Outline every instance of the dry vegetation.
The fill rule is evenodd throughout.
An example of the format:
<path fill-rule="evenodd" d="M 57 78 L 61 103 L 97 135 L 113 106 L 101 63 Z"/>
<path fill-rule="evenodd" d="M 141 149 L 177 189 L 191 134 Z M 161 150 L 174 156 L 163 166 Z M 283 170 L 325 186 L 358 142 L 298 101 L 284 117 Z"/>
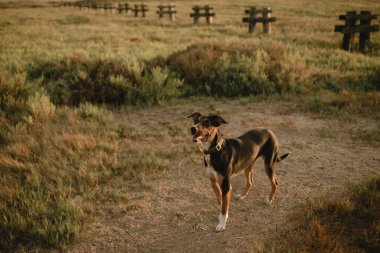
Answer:
<path fill-rule="evenodd" d="M 359 184 L 351 185 L 342 196 L 333 198 L 325 196 L 308 200 L 307 204 L 295 212 L 292 227 L 284 231 L 279 238 L 275 238 L 280 242 L 276 244 L 270 242 L 262 249 L 256 249 L 260 252 L 331 252 L 379 252 L 380 248 L 380 205 L 380 176 L 377 176 L 366 182 Z"/>
<path fill-rule="evenodd" d="M 256 34 L 250 36 L 241 20 L 244 9 L 251 1 L 207 1 L 215 7 L 217 14 L 214 25 L 193 26 L 188 14 L 194 2 L 190 1 L 173 1 L 178 8 L 177 21 L 171 24 L 167 19 L 159 21 L 153 9 L 160 1 L 146 1 L 151 9 L 146 19 L 86 11 L 36 0 L 32 1 L 0 1 L 0 185 L 0 250 L 31 249 L 43 247 L 63 248 L 77 236 L 84 221 L 94 213 L 94 207 L 99 199 L 109 197 L 117 203 L 126 199 L 123 193 L 112 191 L 107 195 L 99 194 L 99 187 L 118 175 L 134 187 L 151 189 L 148 177 L 170 168 L 170 163 L 182 151 L 192 152 L 180 144 L 183 138 L 174 134 L 185 130 L 180 126 L 166 121 L 167 129 L 148 129 L 120 121 L 118 117 L 143 106 L 177 102 L 199 96 L 238 98 L 245 96 L 258 96 L 239 100 L 241 104 L 250 103 L 258 98 L 266 100 L 288 100 L 300 104 L 303 109 L 353 120 L 358 115 L 377 119 L 380 100 L 380 32 L 372 35 L 372 48 L 363 54 L 340 51 L 341 35 L 332 33 L 334 25 L 338 23 L 337 16 L 348 10 L 369 9 L 380 15 L 380 7 L 376 1 L 368 0 L 355 2 L 339 1 L 279 1 L 256 1 L 257 4 L 271 6 L 278 20 L 273 26 L 273 35 L 262 34 L 260 25 Z M 379 144 L 379 128 L 351 130 L 350 135 L 353 140 L 376 148 Z M 176 153 L 150 150 L 149 140 L 172 140 L 177 144 Z M 326 220 L 316 212 L 310 223 L 314 231 L 336 233 L 324 224 Z M 337 131 L 322 127 L 318 134 L 324 138 L 333 138 Z M 148 142 L 140 147 L 133 146 L 133 140 L 145 138 Z M 370 233 L 379 233 L 377 220 L 376 227 Z M 125 211 L 136 207 L 126 204 Z"/>

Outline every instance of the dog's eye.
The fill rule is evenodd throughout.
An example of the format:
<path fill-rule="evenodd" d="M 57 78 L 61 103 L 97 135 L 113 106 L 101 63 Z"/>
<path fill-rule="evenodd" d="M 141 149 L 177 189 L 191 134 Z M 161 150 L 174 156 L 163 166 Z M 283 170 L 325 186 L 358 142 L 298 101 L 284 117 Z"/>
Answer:
<path fill-rule="evenodd" d="M 210 126 L 210 122 L 207 120 L 203 122 L 203 126 L 207 128 L 208 127 Z"/>

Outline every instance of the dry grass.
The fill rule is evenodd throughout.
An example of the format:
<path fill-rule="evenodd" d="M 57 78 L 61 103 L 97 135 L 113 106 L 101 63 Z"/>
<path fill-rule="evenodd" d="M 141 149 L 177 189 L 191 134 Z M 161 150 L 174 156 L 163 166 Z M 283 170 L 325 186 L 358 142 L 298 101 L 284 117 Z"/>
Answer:
<path fill-rule="evenodd" d="M 312 252 L 316 253 L 329 252 L 378 252 L 380 249 L 380 243 L 379 236 L 380 230 L 379 226 L 380 222 L 380 177 L 376 176 L 368 181 L 363 183 L 350 186 L 344 195 L 333 198 L 323 197 L 310 199 L 307 204 L 295 213 L 292 222 L 292 227 L 282 233 L 275 239 L 278 243 L 269 242 L 266 246 L 259 249 L 260 252 Z"/>
<path fill-rule="evenodd" d="M 265 94 L 261 97 L 241 99 L 242 104 L 258 99 L 285 99 L 298 101 L 309 110 L 334 115 L 367 112 L 379 106 L 380 32 L 372 35 L 373 48 L 366 54 L 350 53 L 339 50 L 341 35 L 332 33 L 338 15 L 349 9 L 369 9 L 380 14 L 380 8 L 376 1 L 347 2 L 343 1 L 257 1 L 257 5 L 270 5 L 278 19 L 271 35 L 262 34 L 259 27 L 254 35 L 247 34 L 247 27 L 241 21 L 245 7 L 253 3 L 247 0 L 231 2 L 226 0 L 210 1 L 217 13 L 215 24 L 194 26 L 188 16 L 194 1 L 172 1 L 177 5 L 178 15 L 175 24 L 165 20 L 158 21 L 153 9 L 160 1 L 147 1 L 151 9 L 146 19 L 100 13 L 72 8 L 57 8 L 48 1 L 0 2 L 0 183 L 3 187 L 0 191 L 0 250 L 33 249 L 40 247 L 62 248 L 78 234 L 87 214 L 91 214 L 96 199 L 100 198 L 98 186 L 119 175 L 136 187 L 153 189 L 148 179 L 158 171 L 165 171 L 181 151 L 190 152 L 189 160 L 194 159 L 194 154 L 187 148 L 182 146 L 173 153 L 160 150 L 151 150 L 149 140 L 160 140 L 170 138 L 176 145 L 184 140 L 175 133 L 182 130 L 177 124 L 166 122 L 166 129 L 145 129 L 132 123 L 116 121 L 114 114 L 104 106 L 94 105 L 86 102 L 117 104 L 158 104 L 169 99 L 200 94 L 186 88 L 204 87 L 204 91 L 217 90 L 229 81 L 228 93 L 220 96 L 246 95 L 242 89 L 233 94 L 242 82 L 252 94 Z M 353 139 L 375 146 L 379 142 L 377 130 L 353 132 Z M 315 233 L 310 238 L 324 238 L 330 231 L 319 219 L 310 224 Z M 126 200 L 123 194 L 111 190 L 105 195 L 116 201 Z M 148 142 L 137 148 L 130 143 L 142 137 Z M 260 90 L 251 90 L 251 79 L 260 83 Z M 322 129 L 319 135 L 329 137 L 334 134 Z M 77 196 L 83 196 L 83 204 L 72 201 Z M 119 142 L 124 142 L 126 150 L 119 150 Z M 56 104 L 75 104 L 76 109 Z M 68 94 L 76 88 L 77 92 L 71 98 Z M 337 246 L 341 245 L 341 239 L 333 240 Z M 319 243 L 324 247 L 326 238 Z M 210 110 L 216 109 L 210 102 Z M 130 209 L 137 208 L 131 204 Z"/>
<path fill-rule="evenodd" d="M 169 98 L 192 94 L 173 77 L 177 74 L 190 87 L 206 86 L 201 92 L 208 95 L 222 91 L 218 96 L 232 96 L 264 94 L 268 95 L 290 93 L 293 99 L 305 104 L 307 109 L 331 115 L 336 115 L 342 113 L 365 112 L 367 108 L 376 108 L 379 104 L 378 90 L 380 62 L 379 53 L 379 33 L 374 33 L 371 37 L 373 47 L 367 54 L 349 53 L 339 49 L 342 38 L 341 34 L 333 33 L 334 25 L 339 23 L 337 16 L 349 9 L 370 9 L 375 13 L 380 12 L 379 6 L 372 1 L 363 1 L 356 3 L 321 1 L 317 3 L 298 0 L 290 3 L 282 1 L 259 1 L 254 4 L 271 6 L 278 20 L 273 24 L 273 34 L 263 35 L 259 26 L 255 34 L 251 35 L 247 34 L 247 26 L 241 22 L 245 6 L 253 4 L 248 1 L 231 2 L 222 0 L 210 2 L 215 8 L 217 14 L 214 25 L 204 25 L 194 26 L 188 15 L 194 2 L 172 1 L 177 5 L 178 13 L 176 22 L 172 23 L 165 19 L 158 21 L 153 8 L 159 1 L 147 1 L 151 9 L 146 18 L 135 18 L 117 14 L 113 15 L 69 7 L 55 8 L 43 1 L 44 8 L 35 8 L 32 12 L 27 8 L 17 8 L 1 9 L 0 25 L 3 35 L 0 41 L 4 49 L 0 55 L 0 68 L 11 73 L 28 73 L 39 68 L 48 69 L 43 63 L 58 65 L 64 63 L 73 68 L 64 71 L 64 77 L 51 82 L 50 87 L 59 87 L 62 83 L 68 85 L 70 90 L 79 85 L 84 85 L 79 89 L 101 89 L 95 83 L 105 83 L 109 86 L 115 85 L 124 89 L 121 96 L 114 96 L 114 90 L 107 96 L 99 98 L 99 93 L 69 103 L 78 104 L 85 101 L 115 103 L 158 103 Z M 169 75 L 164 68 L 157 76 L 148 75 L 136 83 L 118 73 L 117 69 L 125 65 L 135 73 L 147 73 L 145 67 L 165 62 L 173 71 L 167 81 L 174 80 L 169 88 L 155 90 L 148 87 L 151 82 L 154 87 L 162 85 L 162 75 Z M 114 73 L 102 73 L 106 79 L 87 78 L 85 67 L 94 63 L 97 59 L 114 64 Z M 185 50 L 189 45 L 209 45 L 198 57 L 196 52 L 185 52 L 176 57 L 178 51 Z M 45 81 L 49 81 L 49 71 L 42 74 Z M 210 49 L 215 45 L 223 48 L 218 52 Z M 237 56 L 232 57 L 230 52 L 236 52 Z M 84 84 L 77 79 L 87 80 Z M 51 99 L 56 101 L 55 92 Z"/>
<path fill-rule="evenodd" d="M 8 129 L 7 136 L 7 142 L 0 151 L 0 164 L 1 172 L 0 180 L 2 187 L 0 194 L 0 209 L 3 214 L 0 219 L 0 231 L 2 235 L 0 242 L 0 250 L 12 250 L 21 246 L 25 249 L 39 247 L 62 247 L 73 239 L 79 232 L 84 217 L 90 214 L 96 199 L 93 195 L 98 186 L 107 182 L 115 176 L 121 176 L 125 180 L 131 182 L 134 187 L 152 188 L 147 181 L 149 177 L 160 171 L 167 169 L 172 156 L 160 151 L 156 152 L 143 149 L 127 149 L 119 150 L 119 144 L 122 140 L 118 128 L 127 128 L 121 123 L 116 122 L 113 113 L 104 108 L 91 106 L 88 114 L 88 105 L 84 105 L 77 110 L 66 108 L 59 108 L 48 118 L 33 118 Z M 83 203 L 74 201 L 76 195 L 83 199 Z M 151 135 L 151 138 L 161 138 L 163 133 L 159 135 Z M 136 138 L 134 134 L 123 138 Z"/>

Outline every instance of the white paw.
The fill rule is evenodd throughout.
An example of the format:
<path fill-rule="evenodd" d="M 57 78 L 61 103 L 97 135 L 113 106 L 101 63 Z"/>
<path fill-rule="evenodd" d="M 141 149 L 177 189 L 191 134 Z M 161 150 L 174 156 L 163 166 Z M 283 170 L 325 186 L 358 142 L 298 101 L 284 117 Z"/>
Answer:
<path fill-rule="evenodd" d="M 268 199 L 270 198 L 268 197 L 266 197 L 265 201 L 264 201 L 266 205 L 272 205 L 273 203 L 273 201 Z"/>
<path fill-rule="evenodd" d="M 221 214 L 219 216 L 219 223 L 216 227 L 216 231 L 221 231 L 225 230 L 226 226 L 227 218 L 228 218 L 228 214 L 225 215 Z"/>
<path fill-rule="evenodd" d="M 235 199 L 238 200 L 242 200 L 247 196 L 245 195 L 242 196 L 241 194 L 237 194 L 236 196 L 235 194 Z"/>
<path fill-rule="evenodd" d="M 221 222 L 216 226 L 216 231 L 221 231 L 225 230 L 226 226 L 226 224 Z"/>

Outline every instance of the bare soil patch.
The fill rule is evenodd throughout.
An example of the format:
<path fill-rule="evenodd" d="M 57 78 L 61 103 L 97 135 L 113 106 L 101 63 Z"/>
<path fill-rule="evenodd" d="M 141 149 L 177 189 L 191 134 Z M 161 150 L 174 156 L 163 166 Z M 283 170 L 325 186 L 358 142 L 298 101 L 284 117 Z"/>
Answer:
<path fill-rule="evenodd" d="M 322 194 L 335 195 L 341 192 L 346 182 L 358 182 L 369 178 L 380 171 L 379 145 L 372 146 L 352 138 L 352 133 L 358 130 L 373 129 L 379 126 L 376 118 L 364 117 L 347 120 L 327 118 L 302 112 L 294 103 L 274 102 L 262 102 L 222 101 L 220 102 L 200 102 L 143 109 L 133 112 L 120 114 L 119 121 L 132 128 L 140 128 L 142 134 L 134 139 L 127 138 L 121 141 L 119 155 L 121 160 L 128 150 L 141 148 L 164 151 L 173 155 L 170 166 L 164 172 L 154 172 L 147 179 L 147 187 L 137 186 L 122 178 L 117 178 L 104 185 L 99 186 L 99 192 L 105 195 L 99 202 L 92 219 L 86 224 L 81 235 L 74 244 L 67 248 L 67 252 L 237 252 L 248 251 L 268 240 L 288 226 L 289 218 L 293 210 L 307 198 Z M 259 160 L 255 165 L 253 187 L 244 201 L 232 200 L 226 231 L 218 233 L 215 230 L 218 215 L 220 211 L 209 181 L 205 176 L 202 157 L 191 139 L 188 129 L 191 123 L 185 116 L 194 111 L 200 111 L 206 113 L 219 113 L 230 123 L 222 128 L 222 132 L 226 138 L 235 137 L 254 127 L 266 127 L 274 131 L 280 141 L 280 153 L 291 152 L 290 156 L 279 164 L 277 170 L 279 189 L 273 206 L 264 206 L 264 200 L 270 191 L 270 184 L 263 167 L 263 163 Z M 232 180 L 233 194 L 241 193 L 245 184 L 244 175 L 240 174 Z M 112 201 L 107 198 L 107 193 L 115 191 L 126 196 L 124 201 Z"/>

